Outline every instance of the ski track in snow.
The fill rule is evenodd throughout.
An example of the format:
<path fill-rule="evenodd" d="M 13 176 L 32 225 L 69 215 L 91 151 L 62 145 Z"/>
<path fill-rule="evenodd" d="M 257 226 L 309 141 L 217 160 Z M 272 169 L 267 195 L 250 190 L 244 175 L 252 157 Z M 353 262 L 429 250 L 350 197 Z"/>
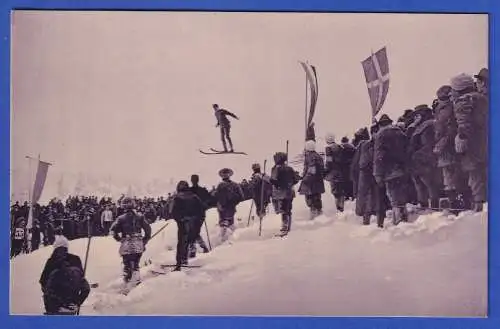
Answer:
<path fill-rule="evenodd" d="M 257 215 L 247 228 L 250 201 L 238 205 L 234 231 L 228 241 L 221 243 L 215 210 L 209 210 L 206 217 L 213 251 L 207 254 L 200 253 L 189 262 L 202 268 L 185 268 L 180 272 L 154 276 L 149 272 L 159 264 L 174 264 L 177 228 L 173 221 L 149 243 L 142 259 L 141 277 L 143 282 L 126 296 L 117 293 L 121 283 L 121 259 L 118 254 L 118 243 L 110 237 L 92 238 L 87 277 L 90 283 L 99 282 L 99 288 L 94 289 L 80 311 L 82 315 L 275 315 L 404 316 L 485 316 L 487 304 L 487 212 L 476 214 L 467 211 L 457 217 L 437 212 L 410 215 L 410 222 L 393 226 L 388 215 L 384 229 L 377 228 L 374 217 L 370 226 L 360 226 L 361 219 L 353 213 L 354 203 L 348 203 L 344 213 L 336 214 L 332 195 L 325 194 L 323 198 L 325 206 L 324 214 L 311 221 L 303 197 L 295 198 L 291 233 L 283 238 L 273 236 L 279 231 L 281 220 L 279 215 L 268 214 L 262 222 L 262 236 L 258 237 L 259 221 Z M 38 279 L 45 262 L 53 248 L 48 247 L 14 259 L 11 263 L 11 314 L 42 314 L 43 306 Z M 87 239 L 70 241 L 70 252 L 84 257 Z M 153 234 L 166 223 L 162 221 L 153 224 Z M 202 236 L 207 243 L 206 230 L 203 225 Z"/>

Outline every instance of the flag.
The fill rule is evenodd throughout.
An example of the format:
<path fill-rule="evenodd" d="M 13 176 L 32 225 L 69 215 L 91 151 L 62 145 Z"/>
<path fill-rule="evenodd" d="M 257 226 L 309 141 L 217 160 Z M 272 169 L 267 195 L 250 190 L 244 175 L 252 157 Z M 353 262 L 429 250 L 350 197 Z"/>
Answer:
<path fill-rule="evenodd" d="M 29 229 L 33 227 L 33 218 L 32 209 L 34 205 L 38 202 L 42 194 L 45 183 L 47 177 L 48 169 L 51 164 L 49 163 L 38 160 L 38 165 L 35 180 L 31 197 L 31 205 L 28 220 L 27 228 Z"/>
<path fill-rule="evenodd" d="M 303 62 L 299 62 L 303 68 L 306 74 L 306 78 L 310 87 L 311 93 L 311 98 L 308 117 L 307 126 L 308 126 L 312 123 L 315 112 L 315 109 L 318 97 L 318 85 L 317 72 L 315 67 L 311 65 L 307 64 Z"/>
<path fill-rule="evenodd" d="M 363 61 L 362 65 L 364 72 L 372 109 L 372 117 L 375 117 L 381 109 L 387 96 L 389 88 L 389 68 L 386 47 L 384 47 Z"/>

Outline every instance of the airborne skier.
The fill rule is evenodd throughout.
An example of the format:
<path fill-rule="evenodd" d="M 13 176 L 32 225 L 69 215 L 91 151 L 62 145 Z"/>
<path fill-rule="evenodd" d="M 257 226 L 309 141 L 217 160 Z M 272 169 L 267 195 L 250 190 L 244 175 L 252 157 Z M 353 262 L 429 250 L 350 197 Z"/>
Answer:
<path fill-rule="evenodd" d="M 229 143 L 230 153 L 234 152 L 232 141 L 230 137 L 230 129 L 231 127 L 230 122 L 227 116 L 230 116 L 238 120 L 240 119 L 236 115 L 225 109 L 219 108 L 219 104 L 213 104 L 214 113 L 217 120 L 216 127 L 220 127 L 221 139 L 224 148 L 224 152 L 228 152 L 226 141 Z"/>

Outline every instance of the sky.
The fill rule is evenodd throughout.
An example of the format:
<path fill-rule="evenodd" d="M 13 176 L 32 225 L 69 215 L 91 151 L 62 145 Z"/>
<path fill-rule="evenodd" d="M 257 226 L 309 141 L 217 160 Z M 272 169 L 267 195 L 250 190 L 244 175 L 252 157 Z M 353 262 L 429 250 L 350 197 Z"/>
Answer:
<path fill-rule="evenodd" d="M 321 138 L 330 131 L 339 139 L 345 135 L 351 137 L 356 130 L 371 123 L 371 109 L 361 62 L 372 52 L 386 45 L 390 70 L 390 89 L 382 112 L 396 119 L 405 109 L 432 102 L 437 89 L 458 73 L 475 74 L 488 64 L 487 15 L 432 14 L 268 13 L 98 12 L 14 11 L 12 22 L 12 68 L 11 153 L 12 193 L 18 197 L 28 189 L 30 178 L 27 154 L 52 163 L 44 194 L 56 192 L 58 182 L 63 175 L 66 182 L 75 181 L 80 174 L 99 182 L 106 180 L 119 184 L 143 185 L 152 180 L 188 179 L 193 172 L 200 175 L 202 185 L 212 185 L 219 181 L 218 170 L 226 166 L 235 170 L 235 181 L 250 176 L 252 163 L 267 160 L 269 170 L 274 152 L 285 151 L 286 140 L 290 140 L 290 155 L 298 154 L 304 146 L 305 73 L 297 61 L 306 60 L 318 67 L 319 93 L 315 119 L 317 136 Z M 236 150 L 249 155 L 201 155 L 197 149 L 221 148 L 220 135 L 212 109 L 214 102 L 238 115 L 241 120 L 233 120 L 231 133 Z"/>

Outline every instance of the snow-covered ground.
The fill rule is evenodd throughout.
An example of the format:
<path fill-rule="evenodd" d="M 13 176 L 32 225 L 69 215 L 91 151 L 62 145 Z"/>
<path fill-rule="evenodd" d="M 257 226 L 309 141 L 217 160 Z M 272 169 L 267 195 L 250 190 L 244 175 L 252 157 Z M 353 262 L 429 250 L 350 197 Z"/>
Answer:
<path fill-rule="evenodd" d="M 155 238 L 149 243 L 142 262 L 152 260 L 153 264 L 141 268 L 143 283 L 126 296 L 115 293 L 120 282 L 121 260 L 118 255 L 118 244 L 110 237 L 92 239 L 87 276 L 91 283 L 99 282 L 99 288 L 94 289 L 80 311 L 86 315 L 272 315 L 365 316 L 487 316 L 487 213 L 464 213 L 457 217 L 436 213 L 412 215 L 411 222 L 394 227 L 388 222 L 384 230 L 377 229 L 375 225 L 363 226 L 353 212 L 353 204 L 349 202 L 346 213 L 339 215 L 335 213 L 332 196 L 324 194 L 325 214 L 312 221 L 308 221 L 308 213 L 302 196 L 295 199 L 292 232 L 284 239 L 272 237 L 280 227 L 280 217 L 272 214 L 263 219 L 262 236 L 258 236 L 259 224 L 257 219 L 247 226 L 250 202 L 243 203 L 238 208 L 236 229 L 229 242 L 220 245 L 216 214 L 212 209 L 206 216 L 213 252 L 200 255 L 190 263 L 203 266 L 155 277 L 148 272 L 159 263 L 174 263 L 177 228 L 173 221 Z M 11 314 L 42 314 L 43 306 L 38 281 L 42 268 L 53 249 L 49 247 L 14 259 L 11 263 Z M 84 259 L 87 239 L 71 241 L 70 251 Z M 153 232 L 157 231 L 165 222 L 154 223 Z M 201 235 L 206 239 L 205 227 Z"/>

